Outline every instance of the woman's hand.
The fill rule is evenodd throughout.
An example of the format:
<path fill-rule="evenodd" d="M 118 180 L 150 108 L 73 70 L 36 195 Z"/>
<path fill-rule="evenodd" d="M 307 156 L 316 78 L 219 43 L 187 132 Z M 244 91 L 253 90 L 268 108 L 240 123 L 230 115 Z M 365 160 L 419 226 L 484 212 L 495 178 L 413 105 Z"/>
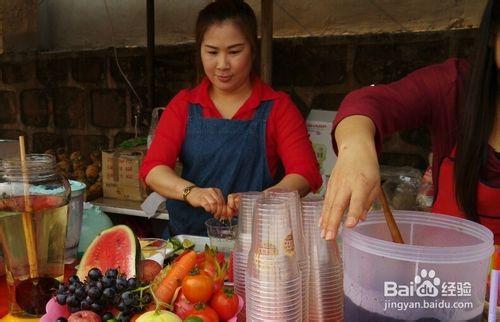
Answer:
<path fill-rule="evenodd" d="M 233 216 L 237 209 L 233 209 L 233 205 L 227 204 L 221 190 L 217 188 L 206 188 L 194 187 L 189 194 L 186 199 L 192 207 L 201 207 L 207 212 L 213 214 L 215 218 L 219 219 L 230 218 Z"/>
<path fill-rule="evenodd" d="M 345 227 L 354 227 L 360 220 L 364 220 L 368 211 L 380 188 L 380 175 L 377 155 L 373 138 L 373 123 L 365 117 L 354 116 L 345 119 L 339 124 L 335 133 L 339 148 L 338 158 L 329 180 L 322 213 L 320 220 L 321 236 L 328 240 L 335 238 L 344 212 L 348 209 L 347 217 L 345 221 Z"/>
<path fill-rule="evenodd" d="M 227 198 L 227 205 L 229 209 L 231 212 L 230 217 L 232 217 L 238 213 L 238 210 L 241 204 L 241 198 L 239 193 L 231 193 L 233 194 L 229 194 Z"/>

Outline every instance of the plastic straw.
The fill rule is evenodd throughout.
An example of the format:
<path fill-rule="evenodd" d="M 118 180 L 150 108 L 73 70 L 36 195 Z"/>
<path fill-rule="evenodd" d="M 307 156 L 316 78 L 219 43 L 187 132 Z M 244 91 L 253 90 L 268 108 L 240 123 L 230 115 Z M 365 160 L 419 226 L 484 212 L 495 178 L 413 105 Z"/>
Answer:
<path fill-rule="evenodd" d="M 497 294 L 498 296 L 498 286 L 500 271 L 500 250 L 496 249 L 493 255 L 493 268 L 490 273 L 490 284 L 489 305 L 488 318 L 488 322 L 495 322 L 496 320 Z"/>
<path fill-rule="evenodd" d="M 23 230 L 26 242 L 27 251 L 28 257 L 28 261 L 30 268 L 30 277 L 34 278 L 38 277 L 37 257 L 36 250 L 36 246 L 33 234 L 32 219 L 32 210 L 29 192 L 29 184 L 27 167 L 26 162 L 26 158 L 24 136 L 19 136 L 20 154 L 22 173 L 23 178 L 24 198 L 24 204 L 25 208 L 22 216 L 23 222 Z"/>

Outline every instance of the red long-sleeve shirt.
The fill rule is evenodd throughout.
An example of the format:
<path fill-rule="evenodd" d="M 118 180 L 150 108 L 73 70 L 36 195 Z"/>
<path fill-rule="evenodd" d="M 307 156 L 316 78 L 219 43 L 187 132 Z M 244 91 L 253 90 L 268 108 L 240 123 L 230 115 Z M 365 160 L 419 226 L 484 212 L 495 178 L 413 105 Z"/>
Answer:
<path fill-rule="evenodd" d="M 304 120 L 296 107 L 288 96 L 282 92 L 275 91 L 255 76 L 252 81 L 252 91 L 250 96 L 238 110 L 232 118 L 234 120 L 251 120 L 261 102 L 268 100 L 275 100 L 266 125 L 266 152 L 268 163 L 272 176 L 275 176 L 280 160 L 284 166 L 285 174 L 298 174 L 304 177 L 309 183 L 312 190 L 316 191 L 322 184 L 322 180 L 315 155 L 310 142 Z M 150 170 L 159 165 L 166 165 L 173 168 L 181 150 L 185 138 L 188 115 L 188 107 L 190 103 L 199 104 L 202 108 L 203 117 L 210 118 L 223 118 L 209 96 L 208 91 L 211 84 L 206 77 L 199 86 L 189 90 L 185 89 L 178 93 L 168 104 L 159 122 L 154 139 L 140 169 L 140 177 L 144 180 Z"/>
<path fill-rule="evenodd" d="M 375 141 L 378 152 L 381 152 L 383 138 L 401 130 L 417 128 L 423 125 L 429 125 L 432 137 L 433 163 L 433 181 L 436 186 L 438 182 L 439 167 L 443 159 L 449 155 L 456 144 L 458 125 L 458 109 L 464 94 L 464 81 L 469 67 L 466 61 L 457 59 L 450 59 L 445 62 L 420 69 L 397 81 L 386 85 L 369 86 L 355 91 L 346 96 L 340 107 L 333 125 L 332 135 L 340 121 L 351 115 L 363 115 L 368 117 L 374 122 L 376 129 Z M 487 166 L 481 174 L 481 180 L 487 184 L 496 187 L 500 187 L 500 161 L 491 146 L 489 148 Z M 338 151 L 335 140 L 333 139 L 334 150 Z"/>

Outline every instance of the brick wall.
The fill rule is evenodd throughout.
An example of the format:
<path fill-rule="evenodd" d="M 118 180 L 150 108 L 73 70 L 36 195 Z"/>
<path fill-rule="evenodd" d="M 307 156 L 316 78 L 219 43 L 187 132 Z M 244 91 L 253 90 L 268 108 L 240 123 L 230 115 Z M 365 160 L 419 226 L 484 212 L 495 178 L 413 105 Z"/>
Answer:
<path fill-rule="evenodd" d="M 122 78 L 115 63 L 112 49 L 87 52 L 6 54 L 0 56 L 0 138 L 15 138 L 23 133 L 27 138 L 29 152 L 42 152 L 49 148 L 64 147 L 70 152 L 80 150 L 86 155 L 93 150 L 111 147 L 134 135 L 134 111 L 137 100 Z M 274 87 L 289 93 L 305 116 L 311 108 L 336 110 L 345 93 L 368 84 L 394 81 L 420 67 L 442 61 L 449 57 L 466 57 L 470 52 L 474 30 L 443 31 L 443 32 L 309 38 L 279 39 L 274 42 L 273 79 Z M 194 84 L 194 45 L 177 46 L 157 48 L 156 77 L 158 106 L 163 106 L 181 89 Z M 425 128 L 394 135 L 386 143 L 381 162 L 394 165 L 408 165 L 424 168 L 430 144 L 429 133 Z M 118 49 L 119 63 L 145 104 L 146 86 L 144 49 L 123 49 Z M 150 111 L 144 111 L 143 119 L 139 123 L 140 134 L 146 134 Z"/>

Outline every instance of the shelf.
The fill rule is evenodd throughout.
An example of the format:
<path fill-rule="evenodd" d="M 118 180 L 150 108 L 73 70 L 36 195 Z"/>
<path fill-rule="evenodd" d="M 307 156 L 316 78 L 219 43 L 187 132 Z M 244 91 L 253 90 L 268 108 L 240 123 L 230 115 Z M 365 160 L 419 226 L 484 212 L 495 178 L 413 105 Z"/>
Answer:
<path fill-rule="evenodd" d="M 116 214 L 120 214 L 134 216 L 143 217 L 147 218 L 146 213 L 142 210 L 140 206 L 143 203 L 139 201 L 121 200 L 109 198 L 99 198 L 91 202 L 92 204 L 100 207 L 102 211 Z M 167 210 L 163 208 L 163 209 L 160 208 L 155 215 L 150 218 L 167 220 L 169 219 Z"/>

